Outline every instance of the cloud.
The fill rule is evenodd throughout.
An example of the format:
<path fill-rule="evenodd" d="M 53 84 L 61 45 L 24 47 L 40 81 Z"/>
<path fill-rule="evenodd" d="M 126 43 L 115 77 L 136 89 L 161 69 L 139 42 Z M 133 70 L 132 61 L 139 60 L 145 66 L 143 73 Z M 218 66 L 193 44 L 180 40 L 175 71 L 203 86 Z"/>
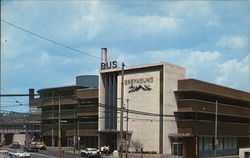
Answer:
<path fill-rule="evenodd" d="M 186 69 L 186 78 L 194 78 L 205 81 L 213 83 L 221 84 L 221 85 L 229 87 L 246 91 L 249 91 L 249 84 L 250 56 L 245 56 L 243 60 L 231 59 L 225 60 L 223 54 L 219 51 L 202 51 L 187 49 L 172 49 L 153 51 L 146 51 L 139 54 L 133 54 L 113 49 L 116 53 L 115 56 L 117 56 L 120 61 L 124 61 L 127 67 L 128 66 L 162 62 L 166 62 L 182 66 Z M 115 57 L 112 53 L 107 55 Z"/>
<path fill-rule="evenodd" d="M 48 64 L 50 61 L 50 57 L 47 53 L 43 52 L 40 57 L 39 61 L 43 64 Z"/>
<path fill-rule="evenodd" d="M 206 24 L 206 26 L 219 26 L 218 15 L 213 11 L 212 7 L 212 3 L 211 3 L 207 1 L 196 1 L 192 2 L 186 1 L 178 1 L 180 2 L 176 2 L 171 5 L 169 5 L 169 2 L 167 2 L 165 7 L 164 4 L 161 9 L 169 14 L 173 17 L 176 17 L 184 19 L 186 24 L 190 23 L 191 20 L 193 22 L 191 23 L 202 24 Z M 167 5 L 168 9 L 166 9 L 166 7 Z"/>
<path fill-rule="evenodd" d="M 227 69 L 221 65 L 231 61 L 240 62 L 242 58 L 234 56 L 229 59 L 224 54 L 229 53 L 222 48 L 231 48 L 236 49 L 247 46 L 247 37 L 241 36 L 242 30 L 238 26 L 244 26 L 243 33 L 250 28 L 244 29 L 246 27 L 239 18 L 238 12 L 244 15 L 239 9 L 232 15 L 233 5 L 231 11 L 226 12 L 220 7 L 227 8 L 227 5 L 221 5 L 225 2 L 210 2 L 206 1 L 184 2 L 165 2 L 161 1 L 152 3 L 128 2 L 76 1 L 60 4 L 57 2 L 14 2 L 6 4 L 3 8 L 1 17 L 40 35 L 44 36 L 69 46 L 100 57 L 100 47 L 108 47 L 110 56 L 120 62 L 124 61 L 126 65 L 135 65 L 161 62 L 168 62 L 186 67 L 187 71 L 187 77 L 192 77 L 207 81 L 214 82 L 216 77 L 218 82 L 231 86 L 229 83 L 234 81 L 224 73 L 222 69 Z M 40 88 L 67 84 L 74 80 L 74 76 L 91 73 L 92 74 L 97 74 L 99 69 L 99 61 L 97 62 L 93 59 L 83 55 L 67 53 L 72 50 L 65 49 L 6 25 L 2 24 L 2 34 L 4 38 L 1 41 L 7 38 L 8 42 L 1 46 L 3 55 L 4 81 L 8 82 L 10 88 L 22 83 L 22 86 Z M 245 81 L 240 85 L 235 88 L 241 88 Z M 219 50 L 215 47 L 215 43 L 220 49 Z M 239 71 L 238 76 L 243 76 Z M 243 4 L 237 8 L 243 8 Z M 231 36 L 221 36 L 227 34 Z M 231 69 L 228 73 L 234 70 Z"/>
<path fill-rule="evenodd" d="M 214 79 L 219 84 L 223 84 L 228 85 L 231 87 L 238 88 L 242 89 L 246 91 L 250 91 L 250 68 L 250 57 L 249 55 L 247 56 L 241 60 L 233 59 L 220 64 L 218 64 L 218 69 L 220 73 L 220 75 Z"/>
<path fill-rule="evenodd" d="M 217 41 L 216 45 L 221 47 L 233 49 L 238 49 L 245 48 L 249 46 L 249 38 L 248 38 L 244 36 L 237 36 L 229 35 L 227 36 L 223 36 Z"/>
<path fill-rule="evenodd" d="M 207 51 L 201 52 L 203 51 L 195 51 L 191 52 L 187 62 L 189 65 L 192 64 L 196 65 L 199 64 L 205 64 L 205 62 L 211 62 L 219 58 L 220 56 L 220 52 L 216 51 L 212 52 Z"/>
<path fill-rule="evenodd" d="M 214 26 L 219 27 L 220 25 L 217 19 L 215 18 L 213 19 L 211 19 L 207 21 L 206 25 L 209 26 Z"/>
<path fill-rule="evenodd" d="M 130 38 L 139 37 L 150 34 L 171 33 L 178 28 L 181 24 L 182 20 L 178 18 L 171 17 L 166 15 L 161 15 L 158 13 L 151 15 L 143 15 L 129 14 L 120 10 L 113 5 L 108 5 L 105 3 L 99 2 L 96 4 L 90 4 L 86 6 L 82 6 L 76 3 L 77 7 L 80 11 L 82 16 L 73 18 L 73 22 L 69 27 L 70 32 L 76 35 L 80 35 L 87 40 L 91 40 L 94 38 L 96 38 L 104 33 L 110 32 L 107 37 L 111 36 L 112 37 L 121 37 L 121 35 L 126 36 L 128 33 Z"/>
<path fill-rule="evenodd" d="M 195 17 L 202 16 L 202 17 L 206 16 L 206 17 L 211 15 L 211 10 L 210 3 L 206 1 L 199 1 L 193 2 L 183 1 L 179 1 L 169 6 L 170 11 L 171 15 L 176 16 L 180 16 Z M 166 10 L 165 6 L 162 6 L 162 10 L 166 11 L 165 12 L 169 10 Z M 170 3 L 166 3 L 167 6 Z"/>
<path fill-rule="evenodd" d="M 132 28 L 133 28 L 131 33 L 135 35 L 139 36 L 147 34 L 154 34 L 166 32 L 164 33 L 170 33 L 171 31 L 175 31 L 179 26 L 179 25 L 181 22 L 181 20 L 176 18 L 165 16 L 157 16 L 153 15 L 155 16 L 140 16 L 124 17 L 123 21 L 126 21 L 131 29 Z"/>

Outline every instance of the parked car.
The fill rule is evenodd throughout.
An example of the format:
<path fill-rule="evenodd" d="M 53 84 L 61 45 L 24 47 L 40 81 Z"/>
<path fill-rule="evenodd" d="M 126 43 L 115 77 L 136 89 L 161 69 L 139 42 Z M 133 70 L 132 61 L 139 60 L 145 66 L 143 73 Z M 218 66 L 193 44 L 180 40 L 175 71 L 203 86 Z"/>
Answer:
<path fill-rule="evenodd" d="M 15 149 L 21 148 L 20 147 L 20 146 L 19 142 L 12 142 L 9 147 Z"/>
<path fill-rule="evenodd" d="M 87 149 L 80 150 L 80 154 L 82 157 L 86 157 L 91 158 L 89 157 L 99 158 L 100 156 L 100 151 L 95 148 L 85 148 Z"/>
<path fill-rule="evenodd" d="M 42 150 L 46 150 L 47 147 L 45 143 L 44 142 L 40 142 L 34 141 L 36 142 L 32 142 L 31 144 L 35 144 L 37 148 Z"/>
<path fill-rule="evenodd" d="M 38 152 L 39 148 L 34 144 L 30 144 L 22 149 L 24 149 L 24 151 L 31 152 Z"/>
<path fill-rule="evenodd" d="M 0 150 L 0 158 L 2 154 L 2 156 L 8 155 L 8 150 L 3 149 L 5 150 Z M 4 156 L 4 158 L 5 158 L 5 157 Z"/>
<path fill-rule="evenodd" d="M 31 157 L 30 153 L 20 150 L 16 150 L 16 151 L 9 152 L 9 156 L 12 158 L 31 158 Z"/>

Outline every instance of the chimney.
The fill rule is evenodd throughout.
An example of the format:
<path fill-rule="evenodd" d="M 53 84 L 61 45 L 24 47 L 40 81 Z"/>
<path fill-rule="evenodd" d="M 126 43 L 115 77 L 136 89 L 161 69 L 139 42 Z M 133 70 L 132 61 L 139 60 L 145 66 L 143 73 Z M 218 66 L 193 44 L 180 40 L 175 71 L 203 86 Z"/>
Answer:
<path fill-rule="evenodd" d="M 102 48 L 101 51 L 101 63 L 106 63 L 107 61 L 107 48 Z"/>
<path fill-rule="evenodd" d="M 34 99 L 34 89 L 30 88 L 29 91 L 29 104 L 31 101 L 32 100 Z"/>

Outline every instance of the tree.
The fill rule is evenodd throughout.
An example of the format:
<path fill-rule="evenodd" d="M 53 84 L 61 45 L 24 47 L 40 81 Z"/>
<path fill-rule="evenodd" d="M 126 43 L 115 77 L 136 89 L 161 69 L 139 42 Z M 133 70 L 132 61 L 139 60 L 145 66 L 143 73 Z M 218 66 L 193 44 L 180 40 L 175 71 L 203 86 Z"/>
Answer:
<path fill-rule="evenodd" d="M 131 146 L 134 147 L 136 153 L 137 152 L 138 153 L 143 147 L 144 144 L 142 143 L 137 139 L 136 140 L 132 140 L 131 142 Z"/>

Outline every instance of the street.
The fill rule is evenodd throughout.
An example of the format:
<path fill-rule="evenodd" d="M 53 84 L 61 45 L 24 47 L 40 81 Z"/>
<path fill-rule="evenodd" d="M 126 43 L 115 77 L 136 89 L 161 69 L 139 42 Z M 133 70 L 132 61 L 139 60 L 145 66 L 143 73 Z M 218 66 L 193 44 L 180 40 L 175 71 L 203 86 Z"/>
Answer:
<path fill-rule="evenodd" d="M 58 152 L 54 150 L 40 150 L 37 152 L 31 152 L 31 158 L 57 158 Z M 136 154 L 130 153 L 128 157 L 131 158 L 142 158 L 140 157 L 147 158 L 181 158 L 181 156 L 177 157 L 179 156 L 164 155 L 156 154 Z M 63 152 L 62 154 L 62 158 L 83 158 L 79 156 L 80 155 L 68 153 Z M 232 156 L 220 156 L 217 158 L 239 158 L 239 157 L 234 155 Z M 0 158 L 11 158 L 7 155 L 9 154 L 5 154 L 1 153 L 0 156 Z M 10 151 L 14 150 L 7 147 L 3 148 L 0 149 L 2 150 L 6 150 Z M 112 158 L 112 156 L 105 156 L 105 158 Z M 125 155 L 124 156 L 125 158 Z"/>
<path fill-rule="evenodd" d="M 45 150 L 40 150 L 37 152 L 30 152 L 31 156 L 31 158 L 57 158 L 58 153 L 57 151 Z M 73 154 L 62 152 L 62 158 L 79 158 L 81 157 L 76 154 L 75 155 L 72 153 Z M 13 151 L 16 149 L 11 149 L 7 146 L 3 147 L 0 149 L 3 150 Z M 0 158 L 9 158 L 8 154 L 1 153 L 0 156 Z"/>

